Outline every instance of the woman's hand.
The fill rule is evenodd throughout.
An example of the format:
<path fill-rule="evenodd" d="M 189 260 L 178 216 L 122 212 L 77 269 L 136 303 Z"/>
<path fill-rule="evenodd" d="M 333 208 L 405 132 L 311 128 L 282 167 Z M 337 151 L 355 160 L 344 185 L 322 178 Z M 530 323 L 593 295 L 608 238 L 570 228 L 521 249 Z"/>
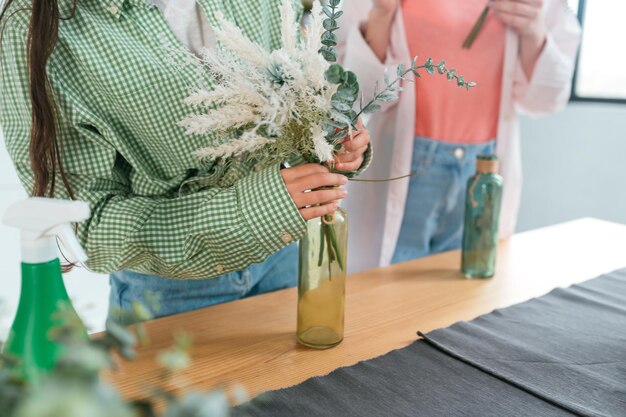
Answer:
<path fill-rule="evenodd" d="M 361 119 L 359 119 L 357 124 L 358 132 L 353 132 L 352 139 L 344 138 L 342 142 L 343 147 L 342 151 L 337 152 L 336 157 L 336 169 L 344 172 L 355 171 L 360 168 L 364 160 L 364 154 L 368 147 L 370 140 L 370 136 Z"/>
<path fill-rule="evenodd" d="M 280 172 L 290 195 L 304 220 L 309 220 L 313 218 L 320 217 L 333 212 L 338 208 L 338 201 L 347 196 L 347 191 L 339 188 L 318 189 L 324 187 L 337 187 L 347 184 L 348 178 L 340 174 L 330 173 L 328 169 L 318 164 L 306 164 L 290 168 L 282 169 Z"/>
<path fill-rule="evenodd" d="M 514 30 L 522 37 L 531 37 L 541 41 L 545 40 L 547 31 L 542 14 L 543 0 L 495 0 L 493 7 L 494 10 L 503 22 Z"/>
<path fill-rule="evenodd" d="M 495 0 L 493 8 L 496 13 L 504 23 L 515 31 L 520 37 L 520 57 L 523 69 L 529 79 L 531 78 L 537 60 L 545 44 L 547 35 L 547 30 L 542 13 L 542 9 L 544 0 Z"/>

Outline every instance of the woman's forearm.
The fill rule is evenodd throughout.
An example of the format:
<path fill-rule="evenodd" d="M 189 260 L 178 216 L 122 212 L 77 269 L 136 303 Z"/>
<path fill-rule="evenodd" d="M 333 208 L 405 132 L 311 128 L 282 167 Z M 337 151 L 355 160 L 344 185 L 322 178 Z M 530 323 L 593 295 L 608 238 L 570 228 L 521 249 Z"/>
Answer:
<path fill-rule="evenodd" d="M 382 63 L 385 61 L 387 52 L 390 42 L 390 36 L 391 26 L 396 13 L 395 10 L 391 11 L 381 11 L 374 6 L 370 12 L 364 35 L 366 41 L 372 50 Z"/>
<path fill-rule="evenodd" d="M 541 33 L 520 37 L 520 47 L 519 52 L 521 64 L 527 79 L 531 80 L 534 69 L 538 59 L 546 43 L 546 33 L 542 31 Z"/>

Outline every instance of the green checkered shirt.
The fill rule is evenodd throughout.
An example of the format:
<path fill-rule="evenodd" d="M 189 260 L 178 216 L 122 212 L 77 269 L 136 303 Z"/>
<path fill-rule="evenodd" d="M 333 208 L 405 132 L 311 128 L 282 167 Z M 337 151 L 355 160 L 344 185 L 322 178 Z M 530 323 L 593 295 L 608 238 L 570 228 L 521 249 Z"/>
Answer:
<path fill-rule="evenodd" d="M 181 43 L 176 38 L 157 7 L 147 5 L 146 0 L 80 0 L 75 16 L 60 23 L 60 40 L 49 62 L 48 74 L 58 112 L 63 164 L 77 199 L 89 202 L 92 210 L 91 218 L 78 226 L 78 236 L 89 254 L 88 266 L 95 271 L 104 273 L 126 269 L 173 278 L 190 279 L 206 278 L 245 268 L 304 236 L 305 224 L 287 191 L 277 166 L 262 170 L 235 160 L 224 163 L 198 161 L 192 153 L 207 144 L 207 136 L 186 136 L 177 122 L 191 111 L 183 102 L 193 86 L 212 84 L 207 76 L 186 60 Z M 28 155 L 30 123 L 26 49 L 29 13 L 21 10 L 5 21 L 0 60 L 0 119 L 9 152 L 25 189 L 32 190 L 33 178 Z M 216 25 L 215 12 L 219 10 L 253 39 L 271 49 L 279 46 L 279 0 L 200 0 L 210 23 Z M 70 15 L 70 0 L 60 0 L 62 15 Z M 57 187 L 56 198 L 68 198 L 61 184 Z M 29 7 L 29 1 L 18 0 L 11 8 Z"/>

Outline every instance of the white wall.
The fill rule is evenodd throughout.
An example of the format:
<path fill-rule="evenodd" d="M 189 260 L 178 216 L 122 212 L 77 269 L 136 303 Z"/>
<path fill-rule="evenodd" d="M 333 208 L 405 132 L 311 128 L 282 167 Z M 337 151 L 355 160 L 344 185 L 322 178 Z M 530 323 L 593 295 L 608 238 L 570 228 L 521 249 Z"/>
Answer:
<path fill-rule="evenodd" d="M 19 298 L 20 284 L 19 232 L 15 229 L 4 226 L 0 222 L 0 303 L 0 340 L 4 340 L 16 310 Z M 83 269 L 76 269 L 64 277 L 68 291 L 80 316 L 91 331 L 98 331 L 103 329 L 108 303 L 106 297 L 108 293 L 108 281 L 106 276 L 92 273 Z M 18 180 L 5 148 L 3 139 L 0 132 L 0 218 L 10 204 L 21 199 L 26 196 Z"/>
<path fill-rule="evenodd" d="M 563 113 L 540 119 L 526 119 L 522 122 L 524 182 L 522 203 L 518 226 L 520 231 L 539 227 L 584 216 L 591 216 L 626 224 L 626 105 L 616 105 L 581 103 L 571 103 Z"/>
<path fill-rule="evenodd" d="M 592 216 L 626 224 L 626 106 L 588 104 L 571 104 L 563 113 L 543 119 L 525 119 L 523 123 L 523 155 L 525 174 L 523 197 L 518 230 L 525 230 L 585 216 Z M 65 278 L 68 290 L 79 312 L 87 324 L 94 330 L 101 330 L 106 316 L 108 287 L 106 276 L 94 274 L 80 269 L 71 273 Z M 19 252 L 17 231 L 0 225 L 0 300 L 4 300 L 5 306 L 0 312 L 0 339 L 4 335 L 16 309 L 19 293 Z M 12 202 L 24 197 L 4 147 L 0 145 L 0 214 Z"/>

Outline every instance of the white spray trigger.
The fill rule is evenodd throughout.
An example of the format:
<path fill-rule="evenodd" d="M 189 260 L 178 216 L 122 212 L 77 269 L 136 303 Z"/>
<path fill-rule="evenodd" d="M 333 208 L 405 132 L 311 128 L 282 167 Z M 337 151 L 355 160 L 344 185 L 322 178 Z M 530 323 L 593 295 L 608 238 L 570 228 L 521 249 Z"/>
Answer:
<path fill-rule="evenodd" d="M 22 262 L 35 263 L 47 262 L 57 257 L 57 248 L 56 237 L 60 239 L 65 250 L 63 255 L 69 255 L 68 260 L 72 262 L 84 262 L 87 258 L 86 254 L 80 245 L 72 229 L 71 223 L 82 222 L 90 217 L 90 209 L 87 203 L 79 201 L 70 201 L 38 197 L 33 197 L 15 203 L 8 208 L 3 217 L 3 223 L 21 229 Z"/>
<path fill-rule="evenodd" d="M 55 236 L 61 241 L 64 250 L 62 252 L 68 262 L 73 263 L 84 263 L 87 259 L 87 254 L 77 240 L 72 227 L 68 224 L 64 224 L 55 227 L 47 232 L 46 235 Z"/>

